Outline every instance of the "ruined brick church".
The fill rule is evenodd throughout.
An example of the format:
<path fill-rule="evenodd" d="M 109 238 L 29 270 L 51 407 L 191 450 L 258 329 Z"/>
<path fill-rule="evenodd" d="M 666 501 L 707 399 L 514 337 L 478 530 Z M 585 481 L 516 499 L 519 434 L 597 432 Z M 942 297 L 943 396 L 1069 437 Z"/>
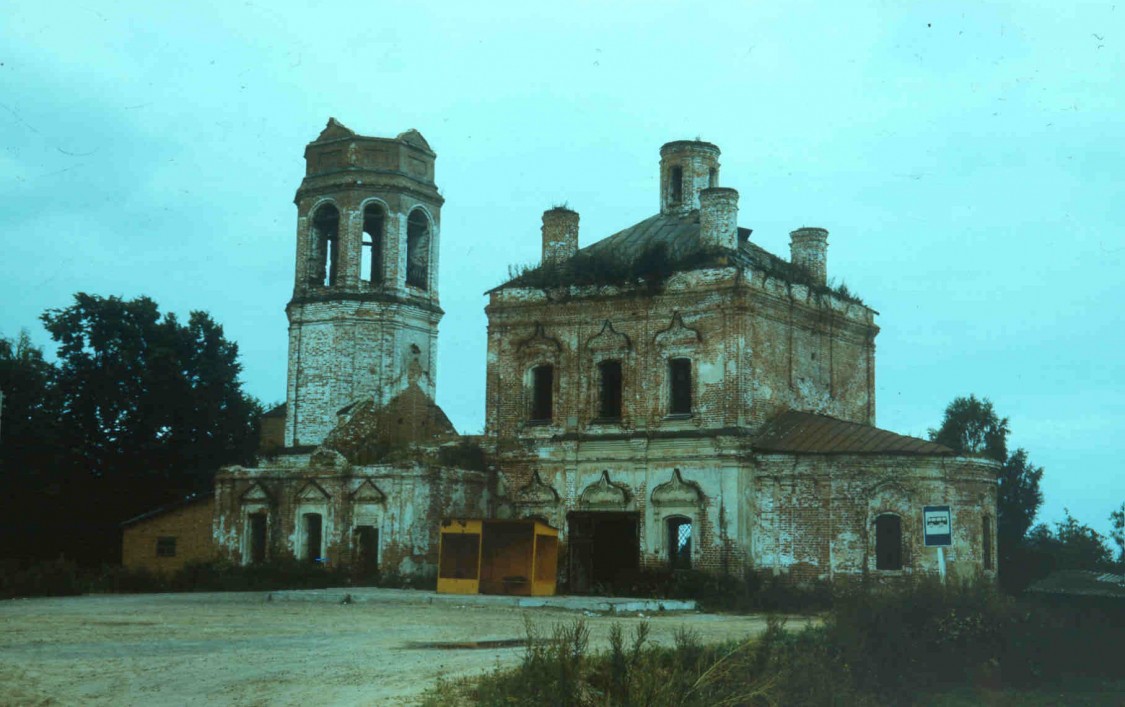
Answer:
<path fill-rule="evenodd" d="M 439 524 L 445 518 L 536 518 L 560 530 L 560 571 L 571 591 L 589 591 L 637 570 L 669 568 L 738 573 L 751 569 L 784 574 L 797 581 L 937 571 L 935 552 L 923 545 L 922 506 L 951 506 L 953 544 L 945 550 L 945 565 L 954 575 L 995 574 L 996 469 L 994 463 L 956 455 L 945 446 L 875 428 L 875 312 L 847 290 L 827 284 L 827 231 L 816 227 L 793 230 L 789 259 L 766 252 L 738 222 L 738 192 L 720 185 L 719 147 L 702 141 L 667 142 L 660 150 L 659 213 L 579 249 L 579 214 L 555 207 L 542 215 L 542 262 L 489 292 L 485 434 L 460 437 L 436 403 L 442 198 L 435 184 L 435 154 L 417 130 L 386 139 L 360 136 L 333 119 L 305 151 L 306 175 L 297 192 L 296 266 L 290 303 L 287 402 L 264 417 L 259 467 L 227 467 L 217 475 L 213 532 L 221 554 L 243 564 L 281 557 L 355 564 L 403 573 L 435 573 Z"/>

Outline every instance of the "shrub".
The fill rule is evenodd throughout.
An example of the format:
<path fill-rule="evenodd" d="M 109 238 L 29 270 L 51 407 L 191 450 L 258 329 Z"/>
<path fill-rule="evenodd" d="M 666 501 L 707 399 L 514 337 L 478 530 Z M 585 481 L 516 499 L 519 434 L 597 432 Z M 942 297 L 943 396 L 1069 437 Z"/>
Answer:
<path fill-rule="evenodd" d="M 0 597 L 34 596 L 64 596 L 81 594 L 84 590 L 83 582 L 79 568 L 76 563 L 61 558 L 57 560 L 40 562 L 24 567 L 15 562 L 9 562 L 0 567 Z"/>

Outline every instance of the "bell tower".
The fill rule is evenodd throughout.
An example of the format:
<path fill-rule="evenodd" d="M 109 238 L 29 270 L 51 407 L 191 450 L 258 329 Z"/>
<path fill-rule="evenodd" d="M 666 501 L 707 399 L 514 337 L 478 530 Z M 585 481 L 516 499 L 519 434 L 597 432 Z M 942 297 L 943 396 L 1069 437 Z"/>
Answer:
<path fill-rule="evenodd" d="M 441 197 L 434 182 L 435 154 L 420 133 L 411 129 L 392 139 L 360 136 L 331 117 L 322 133 L 305 148 L 306 174 L 296 194 L 297 216 L 296 271 L 292 298 L 288 304 L 289 346 L 285 441 L 287 447 L 318 445 L 337 423 L 340 411 L 353 403 L 371 399 L 381 405 L 412 383 L 418 385 L 431 399 L 435 396 L 437 331 L 443 313 L 438 298 L 438 265 Z"/>

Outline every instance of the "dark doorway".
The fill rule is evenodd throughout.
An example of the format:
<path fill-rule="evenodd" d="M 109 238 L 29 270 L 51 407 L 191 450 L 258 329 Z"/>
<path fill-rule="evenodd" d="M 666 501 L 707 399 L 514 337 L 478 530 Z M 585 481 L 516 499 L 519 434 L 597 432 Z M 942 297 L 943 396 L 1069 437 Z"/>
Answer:
<path fill-rule="evenodd" d="M 250 532 L 249 531 L 250 544 L 249 553 L 251 564 L 259 564 L 265 562 L 266 558 L 267 518 L 265 513 L 254 513 L 249 516 Z"/>
<path fill-rule="evenodd" d="M 888 514 L 877 516 L 876 523 L 876 568 L 880 570 L 902 570 L 902 543 L 901 522 L 899 516 Z"/>
<path fill-rule="evenodd" d="M 598 592 L 613 588 L 605 586 L 627 578 L 637 571 L 639 559 L 639 514 L 618 512 L 573 512 L 568 514 L 569 576 L 569 590 L 575 593 Z"/>
<path fill-rule="evenodd" d="M 321 557 L 322 539 L 322 515 L 314 513 L 307 513 L 303 515 L 305 526 L 306 554 L 305 559 L 310 562 L 314 563 L 320 561 Z"/>
<path fill-rule="evenodd" d="M 356 568 L 364 575 L 372 575 L 378 570 L 378 529 L 372 526 L 359 526 L 355 528 L 356 556 Z"/>

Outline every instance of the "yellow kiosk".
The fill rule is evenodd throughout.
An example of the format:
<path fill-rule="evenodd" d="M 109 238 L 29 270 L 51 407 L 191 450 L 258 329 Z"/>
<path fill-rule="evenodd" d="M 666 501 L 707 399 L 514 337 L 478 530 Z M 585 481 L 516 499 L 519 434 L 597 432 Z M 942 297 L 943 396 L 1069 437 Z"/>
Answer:
<path fill-rule="evenodd" d="M 439 566 L 437 591 L 441 593 L 550 596 L 555 594 L 558 550 L 558 530 L 535 520 L 444 519 L 440 531 Z"/>

